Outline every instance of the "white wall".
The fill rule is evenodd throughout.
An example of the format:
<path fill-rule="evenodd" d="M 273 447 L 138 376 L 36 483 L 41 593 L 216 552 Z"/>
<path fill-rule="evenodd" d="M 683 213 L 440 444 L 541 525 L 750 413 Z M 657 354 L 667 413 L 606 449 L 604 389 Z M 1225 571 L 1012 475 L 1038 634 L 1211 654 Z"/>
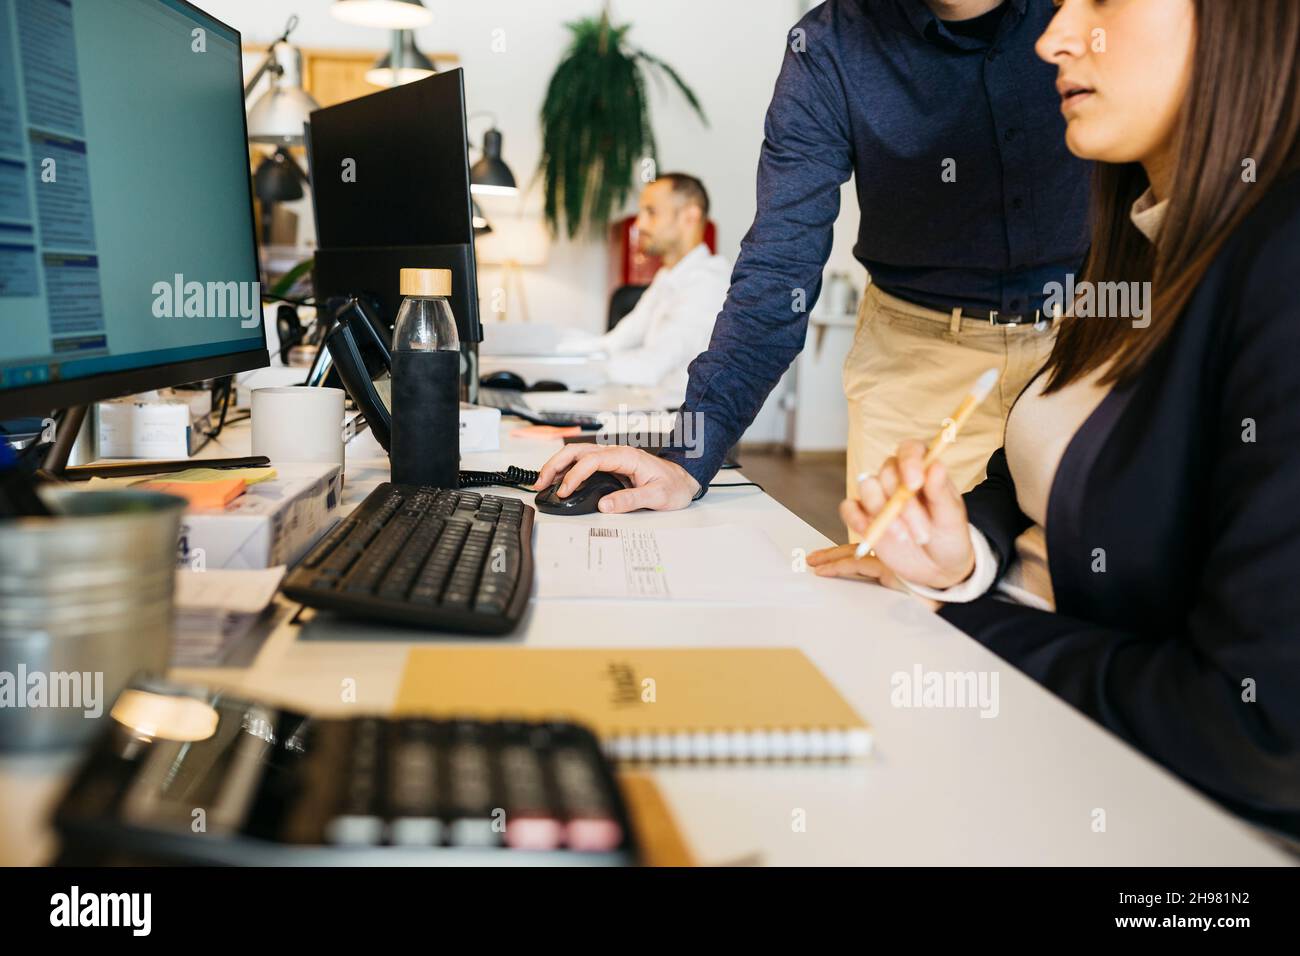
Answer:
<path fill-rule="evenodd" d="M 755 171 L 764 115 L 781 61 L 786 33 L 808 5 L 800 0 L 614 0 L 613 20 L 632 23 L 631 42 L 672 64 L 699 96 L 711 124 L 703 127 L 676 93 L 652 93 L 652 116 L 662 170 L 681 169 L 697 174 L 710 190 L 721 252 L 733 260 L 754 212 Z M 600 0 L 425 0 L 434 15 L 434 23 L 416 33 L 420 50 L 456 52 L 465 71 L 468 109 L 494 111 L 504 135 L 504 156 L 522 185 L 533 182 L 540 153 L 539 113 L 548 80 L 569 41 L 565 23 L 599 12 Z M 557 240 L 551 244 L 547 266 L 524 270 L 531 318 L 603 331 L 608 260 L 603 242 Z M 389 43 L 386 32 L 348 25 L 329 15 L 330 0 L 197 0 L 200 6 L 243 32 L 246 43 L 267 43 L 278 35 L 291 12 L 301 18 L 292 40 L 305 47 L 375 50 L 377 58 Z M 863 275 L 850 256 L 859 213 L 847 186 L 830 269 L 848 269 L 861 287 Z M 539 188 L 521 200 L 492 200 L 483 204 L 487 215 L 540 215 Z M 485 267 L 480 282 L 485 301 L 497 279 L 497 270 Z M 494 30 L 504 30 L 505 52 L 493 52 Z M 485 121 L 471 122 L 470 137 L 480 140 Z"/>

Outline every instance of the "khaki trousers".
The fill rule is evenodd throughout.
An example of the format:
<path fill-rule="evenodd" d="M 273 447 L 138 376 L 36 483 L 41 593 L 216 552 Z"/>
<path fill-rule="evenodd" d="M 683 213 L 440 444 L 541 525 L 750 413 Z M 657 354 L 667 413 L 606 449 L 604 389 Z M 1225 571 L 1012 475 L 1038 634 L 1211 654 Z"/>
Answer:
<path fill-rule="evenodd" d="M 944 455 L 943 462 L 958 490 L 968 490 L 983 480 L 988 459 L 1003 443 L 1005 421 L 1012 403 L 1045 362 L 1054 344 L 1056 325 L 1039 330 L 1033 325 L 1003 326 L 963 316 L 959 308 L 948 314 L 909 303 L 869 285 L 860 306 L 854 341 L 844 365 L 843 382 L 848 408 L 846 489 L 849 497 L 857 498 L 857 475 L 877 472 L 885 459 L 894 455 L 900 442 L 911 437 L 929 443 L 983 372 L 996 367 L 1002 375 L 990 396 L 978 407 Z"/>

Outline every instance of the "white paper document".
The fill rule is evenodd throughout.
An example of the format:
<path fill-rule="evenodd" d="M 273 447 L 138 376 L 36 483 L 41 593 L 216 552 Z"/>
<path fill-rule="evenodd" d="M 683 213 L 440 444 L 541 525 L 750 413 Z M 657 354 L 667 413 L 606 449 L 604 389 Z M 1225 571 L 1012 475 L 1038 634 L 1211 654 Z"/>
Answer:
<path fill-rule="evenodd" d="M 286 570 L 285 566 L 276 566 L 265 569 L 249 570 L 233 570 L 217 569 L 201 571 L 177 571 L 175 604 L 178 608 L 186 610 L 213 609 L 234 613 L 260 613 L 274 598 Z"/>
<path fill-rule="evenodd" d="M 283 565 L 265 569 L 249 570 L 180 570 L 176 572 L 175 609 L 173 656 L 173 666 L 203 666 L 220 662 L 232 648 L 252 630 L 274 598 L 286 569 Z"/>
<path fill-rule="evenodd" d="M 757 605 L 802 603 L 810 598 L 805 573 L 797 573 L 794 561 L 785 557 L 760 530 L 737 525 L 684 528 L 654 528 L 638 525 L 593 525 L 567 520 L 538 524 L 535 550 L 539 598 L 643 599 Z"/>

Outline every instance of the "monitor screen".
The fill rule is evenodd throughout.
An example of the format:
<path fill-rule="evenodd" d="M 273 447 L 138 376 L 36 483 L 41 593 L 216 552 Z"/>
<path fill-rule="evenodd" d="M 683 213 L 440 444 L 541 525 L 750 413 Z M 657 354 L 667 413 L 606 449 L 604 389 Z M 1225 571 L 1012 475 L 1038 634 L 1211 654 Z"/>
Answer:
<path fill-rule="evenodd" d="M 0 418 L 266 365 L 249 170 L 239 34 L 182 0 L 0 0 Z"/>

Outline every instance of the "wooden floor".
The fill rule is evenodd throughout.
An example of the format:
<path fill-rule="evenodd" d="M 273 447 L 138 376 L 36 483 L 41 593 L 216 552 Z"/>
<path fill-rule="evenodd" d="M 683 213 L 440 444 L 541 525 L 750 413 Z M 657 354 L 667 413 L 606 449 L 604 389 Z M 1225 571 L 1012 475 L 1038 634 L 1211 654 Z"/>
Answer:
<path fill-rule="evenodd" d="M 845 492 L 845 455 L 838 455 L 795 460 L 790 454 L 779 451 L 758 451 L 741 448 L 738 455 L 742 470 L 749 479 L 761 485 L 766 492 L 795 514 L 834 541 L 841 543 L 848 540 L 837 510 Z M 728 480 L 724 471 L 717 481 Z"/>

